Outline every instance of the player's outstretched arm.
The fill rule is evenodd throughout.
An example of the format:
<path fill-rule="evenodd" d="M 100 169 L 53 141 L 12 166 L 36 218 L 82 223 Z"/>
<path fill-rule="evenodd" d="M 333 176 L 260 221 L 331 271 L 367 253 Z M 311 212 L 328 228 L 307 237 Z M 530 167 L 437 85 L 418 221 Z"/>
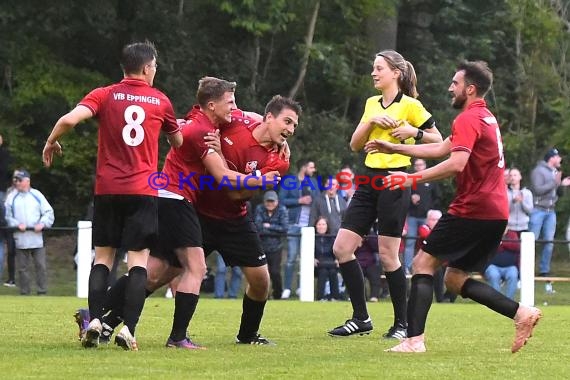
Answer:
<path fill-rule="evenodd" d="M 395 144 L 376 139 L 370 141 L 365 144 L 364 149 L 367 153 L 396 153 L 419 158 L 430 158 L 432 159 L 445 157 L 450 153 L 451 147 L 451 142 L 449 138 L 440 143 L 424 144 L 417 145 Z"/>
<path fill-rule="evenodd" d="M 42 155 L 42 159 L 45 166 L 48 167 L 53 163 L 53 154 L 62 155 L 62 148 L 58 141 L 60 137 L 67 133 L 79 123 L 92 117 L 93 115 L 92 111 L 88 108 L 79 104 L 71 111 L 60 118 L 56 123 L 46 141 Z"/>

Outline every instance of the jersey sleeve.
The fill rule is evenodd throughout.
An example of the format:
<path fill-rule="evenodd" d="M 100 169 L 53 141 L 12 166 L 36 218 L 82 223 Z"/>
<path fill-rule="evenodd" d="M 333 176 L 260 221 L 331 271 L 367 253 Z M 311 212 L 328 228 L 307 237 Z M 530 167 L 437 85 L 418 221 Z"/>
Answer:
<path fill-rule="evenodd" d="M 424 127 L 424 129 L 430 127 L 427 125 L 425 125 L 427 121 L 431 119 L 432 115 L 426 110 L 422 103 L 415 99 L 411 104 L 410 111 L 408 118 L 408 122 L 413 126 L 417 128 Z"/>
<path fill-rule="evenodd" d="M 178 132 L 180 129 L 176 119 L 173 107 L 169 99 L 164 95 L 163 100 L 165 105 L 164 114 L 164 120 L 161 130 L 168 134 L 172 134 Z"/>
<path fill-rule="evenodd" d="M 186 147 L 195 151 L 197 157 L 203 158 L 207 154 L 210 149 L 206 144 L 204 137 L 209 133 L 215 131 L 211 128 L 203 124 L 196 122 L 186 122 L 184 129 L 185 140 L 182 147 Z M 189 143 L 187 145 L 187 139 Z"/>
<path fill-rule="evenodd" d="M 464 114 L 460 114 L 454 121 L 452 127 L 450 139 L 452 144 L 451 151 L 464 151 L 470 153 L 473 149 L 474 146 L 480 135 L 480 130 L 477 128 L 478 122 L 468 115 Z"/>
<path fill-rule="evenodd" d="M 78 104 L 84 106 L 88 108 L 92 111 L 94 117 L 97 115 L 103 101 L 106 97 L 108 92 L 107 88 L 101 87 L 93 90 L 84 97 Z"/>
<path fill-rule="evenodd" d="M 374 102 L 378 102 L 380 98 L 379 96 L 374 96 L 376 97 L 371 97 L 367 99 L 365 106 L 364 112 L 361 118 L 360 123 L 364 123 L 374 116 L 373 113 L 373 109 L 372 104 L 373 106 Z"/>

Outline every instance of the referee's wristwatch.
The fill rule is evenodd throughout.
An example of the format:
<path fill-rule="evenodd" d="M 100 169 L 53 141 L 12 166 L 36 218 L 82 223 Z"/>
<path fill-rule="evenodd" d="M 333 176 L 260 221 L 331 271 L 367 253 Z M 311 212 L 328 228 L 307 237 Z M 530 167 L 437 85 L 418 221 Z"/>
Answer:
<path fill-rule="evenodd" d="M 422 139 L 424 134 L 423 130 L 419 129 L 418 130 L 417 134 L 414 138 L 414 140 L 418 141 Z"/>

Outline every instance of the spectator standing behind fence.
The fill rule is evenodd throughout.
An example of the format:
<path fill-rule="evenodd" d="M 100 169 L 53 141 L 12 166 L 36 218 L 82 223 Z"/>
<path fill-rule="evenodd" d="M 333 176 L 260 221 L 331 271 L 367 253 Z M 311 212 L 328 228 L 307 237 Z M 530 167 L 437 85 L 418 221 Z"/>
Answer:
<path fill-rule="evenodd" d="M 338 194 L 338 183 L 337 179 L 331 176 L 326 181 L 325 188 L 317 198 L 312 203 L 310 215 L 309 225 L 315 225 L 317 218 L 324 216 L 327 220 L 329 233 L 336 236 L 340 227 L 342 218 L 347 207 L 347 203 L 345 199 Z"/>
<path fill-rule="evenodd" d="M 539 264 L 539 272 L 540 276 L 545 277 L 549 276 L 554 243 L 550 242 L 554 239 L 556 227 L 556 215 L 555 208 L 559 195 L 559 191 L 560 186 L 570 186 L 570 177 L 566 177 L 562 180 L 562 172 L 559 170 L 562 159 L 557 148 L 552 148 L 544 155 L 544 160 L 539 162 L 535 168 L 531 171 L 531 188 L 533 195 L 534 207 L 530 215 L 530 219 L 529 230 L 534 233 L 536 240 L 541 239 L 545 241 L 543 247 Z M 548 294 L 554 292 L 551 282 L 546 282 L 545 289 Z"/>
<path fill-rule="evenodd" d="M 279 205 L 279 201 L 277 193 L 272 190 L 268 190 L 263 197 L 263 203 L 256 206 L 254 217 L 255 223 L 260 236 L 263 249 L 266 255 L 271 282 L 273 299 L 280 299 L 282 294 L 283 289 L 281 272 L 282 250 L 282 237 L 286 234 L 288 227 L 288 214 L 285 206 Z"/>
<path fill-rule="evenodd" d="M 46 252 L 44 245 L 42 229 L 52 227 L 54 220 L 54 210 L 40 191 L 31 187 L 30 174 L 25 170 L 21 170 L 16 173 L 16 191 L 10 193 L 5 202 L 6 212 L 6 219 L 9 226 L 18 228 L 14 234 L 16 250 L 16 266 L 18 274 L 18 285 L 20 289 L 20 294 L 25 295 L 30 294 L 30 265 L 33 258 L 35 267 L 37 287 L 37 295 L 47 295 L 47 275 Z"/>
<path fill-rule="evenodd" d="M 525 187 L 521 187 L 522 177 L 518 168 L 512 168 L 508 170 L 509 174 L 508 181 L 507 192 L 509 203 L 509 209 L 508 230 L 517 232 L 517 239 L 520 239 L 520 233 L 529 229 L 529 224 L 531 212 L 533 211 L 533 196 L 531 191 Z"/>
<path fill-rule="evenodd" d="M 381 269 L 378 250 L 378 239 L 376 231 L 372 227 L 369 234 L 363 237 L 361 246 L 356 250 L 355 255 L 362 269 L 364 277 L 369 281 L 369 302 L 378 302 L 380 297 L 381 279 Z"/>
<path fill-rule="evenodd" d="M 426 223 L 427 212 L 431 209 L 439 209 L 440 192 L 438 184 L 433 182 L 427 182 L 418 185 L 417 187 L 411 190 L 411 198 L 410 205 L 406 221 L 408 226 L 408 233 L 405 240 L 404 263 L 406 274 L 411 274 L 412 261 L 416 251 L 418 231 L 419 227 Z M 427 167 L 426 160 L 418 158 L 413 161 L 414 172 L 425 170 Z"/>
<path fill-rule="evenodd" d="M 503 294 L 514 300 L 514 296 L 516 291 L 519 278 L 520 248 L 520 244 L 519 237 L 516 231 L 506 230 L 501 243 L 497 250 L 497 254 L 492 258 L 484 272 L 484 276 L 488 283 L 497 291 L 501 291 L 501 283 L 504 283 L 505 287 Z"/>
<path fill-rule="evenodd" d="M 296 176 L 296 182 L 287 181 L 290 186 L 286 187 L 284 185 L 280 187 L 279 196 L 281 204 L 287 208 L 289 217 L 287 258 L 285 270 L 284 289 L 281 296 L 282 299 L 288 299 L 291 294 L 291 290 L 296 263 L 300 250 L 300 236 L 301 228 L 309 225 L 309 221 L 312 202 L 319 194 L 317 181 L 313 177 L 316 171 L 316 164 L 312 161 L 304 161 L 299 166 L 299 171 Z"/>
<path fill-rule="evenodd" d="M 315 266 L 317 274 L 317 300 L 321 301 L 326 300 L 325 295 L 325 287 L 328 279 L 330 286 L 330 300 L 339 300 L 338 262 L 333 253 L 333 245 L 335 237 L 331 235 L 328 226 L 326 217 L 322 216 L 316 219 L 315 226 Z"/>

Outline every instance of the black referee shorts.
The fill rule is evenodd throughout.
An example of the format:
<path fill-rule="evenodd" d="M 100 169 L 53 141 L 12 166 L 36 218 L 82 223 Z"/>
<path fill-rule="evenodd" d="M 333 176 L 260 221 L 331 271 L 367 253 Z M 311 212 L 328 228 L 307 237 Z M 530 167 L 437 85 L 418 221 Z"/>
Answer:
<path fill-rule="evenodd" d="M 347 229 L 363 236 L 368 234 L 372 225 L 378 218 L 378 234 L 383 236 L 396 237 L 401 237 L 410 202 L 411 192 L 410 188 L 393 190 L 388 188 L 384 189 L 384 183 L 383 178 L 389 174 L 387 170 L 376 170 L 370 169 L 366 175 L 370 178 L 370 183 L 359 185 L 351 200 L 345 213 L 341 224 L 341 228 Z M 404 171 L 405 167 L 396 169 L 390 169 L 390 171 Z"/>

